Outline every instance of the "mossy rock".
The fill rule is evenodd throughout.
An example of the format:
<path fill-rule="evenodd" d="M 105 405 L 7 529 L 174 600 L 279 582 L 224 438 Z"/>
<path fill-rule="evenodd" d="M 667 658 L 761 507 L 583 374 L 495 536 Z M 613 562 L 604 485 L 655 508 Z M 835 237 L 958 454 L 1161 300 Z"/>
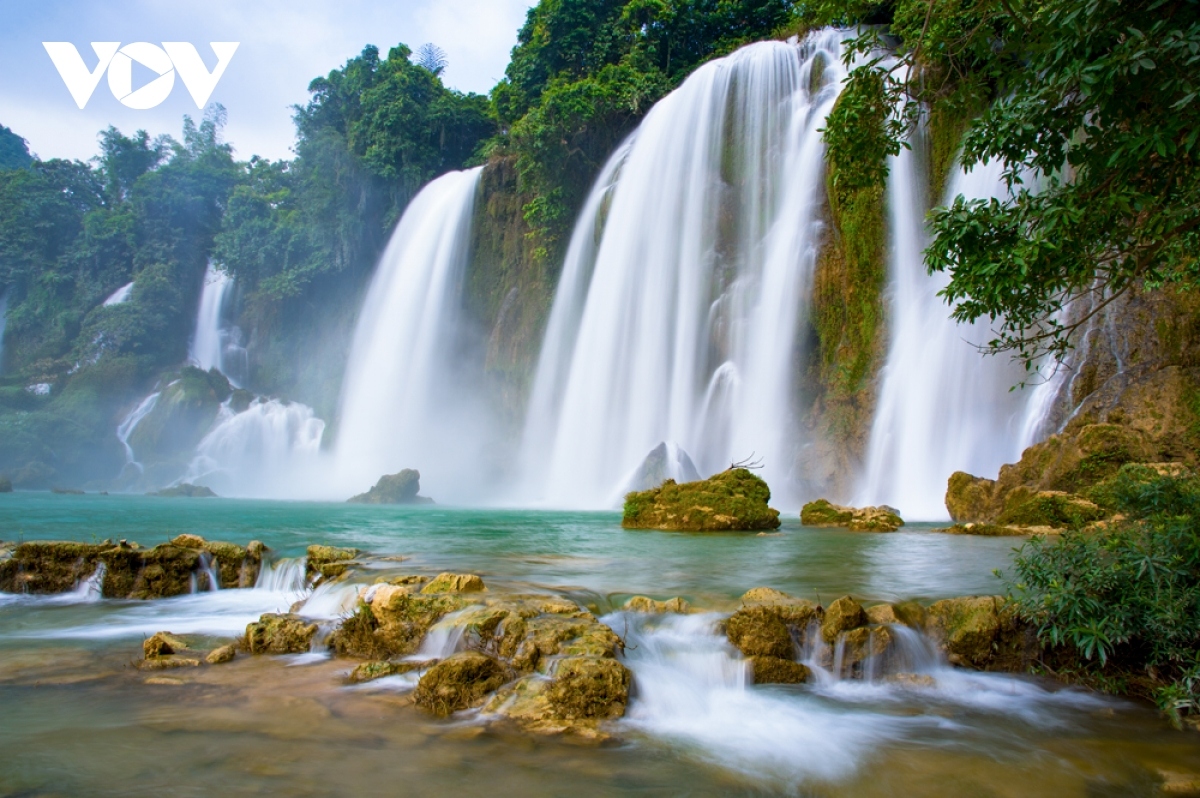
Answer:
<path fill-rule="evenodd" d="M 474 574 L 463 574 L 441 573 L 421 589 L 421 594 L 456 593 L 486 592 L 486 587 L 481 577 Z"/>
<path fill-rule="evenodd" d="M 310 650 L 312 640 L 318 629 L 316 623 L 308 623 L 297 615 L 291 614 L 263 614 L 259 620 L 248 625 L 245 633 L 244 644 L 247 651 L 252 654 L 283 654 L 302 653 Z"/>
<path fill-rule="evenodd" d="M 0 493 L 13 493 L 13 481 L 7 476 L 0 476 Z"/>
<path fill-rule="evenodd" d="M 728 639 L 744 656 L 751 657 L 762 656 L 781 659 L 791 659 L 794 652 L 793 639 L 787 625 L 780 616 L 772 607 L 762 606 L 751 606 L 738 610 L 726 621 L 725 628 Z"/>
<path fill-rule="evenodd" d="M 632 678 L 629 669 L 615 659 L 580 656 L 571 656 L 558 661 L 553 674 L 553 680 L 547 696 L 556 716 L 564 720 L 572 721 L 586 719 L 614 719 L 623 716 L 628 702 Z"/>
<path fill-rule="evenodd" d="M 840 527 L 848 525 L 853 518 L 853 513 L 850 508 L 838 506 L 822 498 L 803 505 L 800 517 L 802 525 L 814 527 Z"/>
<path fill-rule="evenodd" d="M 306 551 L 306 576 L 311 581 L 318 579 L 330 580 L 338 578 L 348 570 L 351 562 L 358 556 L 360 550 L 353 548 L 345 548 L 322 545 L 310 545 Z"/>
<path fill-rule="evenodd" d="M 768 506 L 771 494 L 766 482 L 745 468 L 734 468 L 700 481 L 681 484 L 668 480 L 659 487 L 646 491 L 630 493 L 626 496 L 622 526 L 631 529 L 654 529 L 680 531 L 715 531 L 736 530 L 753 531 L 779 528 L 780 524 L 778 511 Z"/>
<path fill-rule="evenodd" d="M 487 695 L 496 690 L 509 680 L 509 673 L 498 660 L 477 651 L 463 651 L 455 654 L 433 666 L 423 674 L 414 693 L 414 702 L 436 716 L 444 717 L 454 712 L 481 704 Z"/>
<path fill-rule="evenodd" d="M 406 586 L 381 585 L 375 588 L 371 603 L 360 602 L 354 613 L 345 619 L 329 638 L 329 646 L 339 656 L 381 660 L 408 655 L 416 651 L 429 628 L 445 615 L 466 606 L 466 602 L 451 594 L 437 595 L 412 595 Z"/>
<path fill-rule="evenodd" d="M 953 664 L 982 668 L 991 660 L 994 646 L 1001 629 L 998 607 L 1000 600 L 996 597 L 984 596 L 980 597 L 963 597 L 939 601 L 928 607 L 926 627 L 933 639 L 940 644 Z"/>
<path fill-rule="evenodd" d="M 149 493 L 146 495 L 157 497 L 209 498 L 214 498 L 218 496 L 209 487 L 187 483 L 180 484 Z"/>
<path fill-rule="evenodd" d="M 997 525 L 1004 526 L 1071 528 L 1080 527 L 1103 518 L 1108 514 L 1094 503 L 1081 497 L 1057 491 L 1042 491 L 1031 494 L 1021 491 L 1013 491 L 1009 496 L 1008 505 L 997 519 Z"/>
<path fill-rule="evenodd" d="M 903 526 L 904 522 L 896 509 L 884 506 L 857 508 L 836 505 L 823 498 L 803 505 L 800 516 L 801 523 L 806 526 L 822 528 L 831 527 L 841 527 L 856 531 L 892 532 Z"/>
<path fill-rule="evenodd" d="M 143 650 L 144 658 L 148 659 L 181 653 L 189 649 L 187 643 L 182 639 L 166 631 L 162 631 L 154 634 L 143 642 Z"/>
<path fill-rule="evenodd" d="M 994 516 L 991 507 L 996 484 L 994 480 L 976 477 L 961 470 L 951 475 L 948 481 L 945 503 L 952 520 L 958 522 L 982 522 Z"/>
<path fill-rule="evenodd" d="M 971 535 L 995 537 L 1016 536 L 1028 536 L 1031 532 L 1030 528 L 983 523 L 973 523 L 969 522 L 935 530 L 942 533 L 958 535 Z"/>
<path fill-rule="evenodd" d="M 650 598 L 646 596 L 638 595 L 632 597 L 626 601 L 622 608 L 628 611 L 652 614 L 666 614 L 670 613 L 685 614 L 691 611 L 690 604 L 684 599 L 677 597 L 661 601 Z"/>
<path fill-rule="evenodd" d="M 352 684 L 364 683 L 378 679 L 425 669 L 436 663 L 432 661 L 370 661 L 358 664 L 347 677 L 347 681 Z"/>
<path fill-rule="evenodd" d="M 808 667 L 789 658 L 782 658 L 767 656 L 755 656 L 750 659 L 751 672 L 754 683 L 759 684 L 802 684 L 808 682 L 811 678 L 811 671 Z"/>
<path fill-rule="evenodd" d="M 869 620 L 863 606 L 848 595 L 838 599 L 825 609 L 824 618 L 821 625 L 821 633 L 826 643 L 831 644 L 835 643 L 841 634 L 867 624 Z"/>

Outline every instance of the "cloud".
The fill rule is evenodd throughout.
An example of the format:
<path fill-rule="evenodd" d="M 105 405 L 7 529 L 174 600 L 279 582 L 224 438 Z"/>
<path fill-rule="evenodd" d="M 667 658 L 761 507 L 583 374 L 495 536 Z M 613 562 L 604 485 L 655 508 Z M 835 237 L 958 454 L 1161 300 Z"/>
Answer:
<path fill-rule="evenodd" d="M 376 44 L 383 53 L 401 41 L 414 49 L 427 41 L 435 43 L 448 54 L 447 84 L 461 90 L 485 93 L 501 78 L 518 30 L 534 0 L 410 0 L 406 2 L 303 0 L 261 0 L 251 3 L 222 0 L 181 0 L 168 4 L 150 0 L 97 3 L 92 0 L 69 0 L 59 3 L 4 4 L 6 24 L 0 35 L 0 121 L 29 140 L 31 149 L 42 157 L 91 158 L 97 151 L 97 132 L 111 124 L 128 133 L 138 129 L 178 136 L 183 114 L 200 115 L 181 84 L 161 106 L 147 111 L 130 110 L 114 100 L 103 80 L 85 110 L 78 110 L 42 47 L 41 41 L 71 41 L 91 60 L 90 41 L 191 41 L 211 68 L 214 61 L 208 41 L 237 41 L 242 43 L 211 98 L 228 109 L 226 136 L 243 159 L 255 153 L 273 158 L 290 157 L 294 136 L 291 107 L 308 101 L 307 84 L 358 54 L 366 44 Z"/>

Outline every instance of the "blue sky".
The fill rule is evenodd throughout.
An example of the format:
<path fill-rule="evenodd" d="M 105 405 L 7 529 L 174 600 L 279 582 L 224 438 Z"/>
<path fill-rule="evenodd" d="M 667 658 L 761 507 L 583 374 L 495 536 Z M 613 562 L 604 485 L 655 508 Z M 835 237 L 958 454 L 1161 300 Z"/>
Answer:
<path fill-rule="evenodd" d="M 137 111 L 119 104 L 103 79 L 84 110 L 78 110 L 41 43 L 47 41 L 72 41 L 90 68 L 96 64 L 91 41 L 149 42 L 182 41 L 194 43 L 210 69 L 216 62 L 209 41 L 235 41 L 241 44 L 209 101 L 222 103 L 229 113 L 225 136 L 241 159 L 257 154 L 272 158 L 290 157 L 294 136 L 290 106 L 307 101 L 307 83 L 357 55 L 365 44 L 377 44 L 382 54 L 401 41 L 414 49 L 429 41 L 443 48 L 449 60 L 444 80 L 455 89 L 485 93 L 500 79 L 531 0 L 241 0 L 173 0 L 169 2 L 145 0 L 0 0 L 0 122 L 28 140 L 31 150 L 41 157 L 89 158 L 97 153 L 97 132 L 111 124 L 128 133 L 141 129 L 178 136 L 183 114 L 201 115 L 179 79 L 169 98 L 155 109 Z"/>

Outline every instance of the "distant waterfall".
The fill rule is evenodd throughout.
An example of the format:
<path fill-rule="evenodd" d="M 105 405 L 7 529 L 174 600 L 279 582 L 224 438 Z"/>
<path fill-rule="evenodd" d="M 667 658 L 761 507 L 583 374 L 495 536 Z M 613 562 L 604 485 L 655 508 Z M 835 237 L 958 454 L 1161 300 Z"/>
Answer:
<path fill-rule="evenodd" d="M 939 292 L 950 281 L 946 273 L 928 275 L 922 255 L 928 241 L 924 220 L 925 188 L 914 154 L 906 150 L 892 160 L 888 185 L 890 297 L 890 343 L 868 449 L 867 463 L 858 498 L 861 503 L 883 503 L 897 507 L 906 519 L 939 520 L 947 517 L 944 499 L 948 477 L 957 470 L 994 478 L 1002 464 L 1017 461 L 1035 426 L 1025 416 L 1043 412 L 1040 404 L 1030 404 L 1031 395 L 1042 400 L 1045 390 L 1009 390 L 1023 379 L 1024 371 L 1006 355 L 983 356 L 977 348 L 995 337 L 985 319 L 973 324 L 956 324 Z M 1002 180 L 1003 164 L 996 161 L 953 174 L 947 200 L 961 194 L 969 198 L 1003 198 L 1007 190 Z"/>
<path fill-rule="evenodd" d="M 343 383 L 335 457 L 336 482 L 348 492 L 363 492 L 385 474 L 412 467 L 421 470 L 423 492 L 439 497 L 457 491 L 462 498 L 478 500 L 478 484 L 471 484 L 473 475 L 479 475 L 489 427 L 479 393 L 463 384 L 462 291 L 474 205 L 481 168 L 447 174 L 431 182 L 412 200 L 389 241 L 370 286 L 358 322 Z"/>
<path fill-rule="evenodd" d="M 137 461 L 132 447 L 128 441 L 138 424 L 154 409 L 162 391 L 155 391 L 143 399 L 122 421 L 118 426 L 116 434 L 124 450 L 126 459 L 126 467 L 133 466 L 140 474 L 144 471 L 143 466 Z"/>
<path fill-rule="evenodd" d="M 799 43 L 763 42 L 704 65 L 651 110 L 631 140 L 613 156 L 591 193 L 571 242 L 544 343 L 529 412 L 523 455 L 530 499 L 563 506 L 604 507 L 617 502 L 623 482 L 658 445 L 667 441 L 689 454 L 701 472 L 712 473 L 753 452 L 766 461 L 765 477 L 782 492 L 798 452 L 793 389 L 803 315 L 808 307 L 820 227 L 818 212 L 824 173 L 821 128 L 844 79 L 840 31 L 822 31 Z"/>
<path fill-rule="evenodd" d="M 180 481 L 203 484 L 212 488 L 221 496 L 313 498 L 314 472 L 318 467 L 325 422 L 315 416 L 312 408 L 300 403 L 285 403 L 278 400 L 258 398 L 241 412 L 235 412 L 227 401 L 222 407 L 212 428 L 197 446 L 195 455 L 186 473 Z"/>
<path fill-rule="evenodd" d="M 240 333 L 235 327 L 224 325 L 223 314 L 229 293 L 235 282 L 227 272 L 217 269 L 211 262 L 206 270 L 193 338 L 189 353 L 189 360 L 203 370 L 215 368 L 223 373 L 238 388 L 244 384 L 246 373 L 246 350 L 241 346 Z"/>
<path fill-rule="evenodd" d="M 8 291 L 0 292 L 0 373 L 3 372 L 4 361 L 3 357 L 4 351 L 4 335 L 6 326 L 6 322 L 8 299 Z"/>
<path fill-rule="evenodd" d="M 134 285 L 132 281 L 118 288 L 107 297 L 101 305 L 105 307 L 109 307 L 126 303 L 130 299 Z"/>

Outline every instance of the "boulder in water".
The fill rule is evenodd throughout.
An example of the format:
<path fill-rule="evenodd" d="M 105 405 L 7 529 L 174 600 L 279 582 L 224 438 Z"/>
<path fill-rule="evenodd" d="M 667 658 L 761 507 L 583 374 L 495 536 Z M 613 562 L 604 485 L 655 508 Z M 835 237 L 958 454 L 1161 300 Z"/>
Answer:
<path fill-rule="evenodd" d="M 318 628 L 316 624 L 306 622 L 297 615 L 268 613 L 261 616 L 258 621 L 247 625 L 243 644 L 250 654 L 287 654 L 308 652 Z"/>
<path fill-rule="evenodd" d="M 331 580 L 339 578 L 350 568 L 350 563 L 359 555 L 359 550 L 355 548 L 346 548 L 323 545 L 310 545 L 306 551 L 306 576 L 311 581 L 320 580 Z"/>
<path fill-rule="evenodd" d="M 414 469 L 405 469 L 395 474 L 382 476 L 376 484 L 368 492 L 351 497 L 347 503 L 370 504 L 409 504 L 432 503 L 432 499 L 418 495 L 420 487 L 420 472 Z"/>
<path fill-rule="evenodd" d="M 13 492 L 13 484 L 11 479 L 7 476 L 0 475 L 0 493 L 9 493 Z"/>
<path fill-rule="evenodd" d="M 811 672 L 808 667 L 789 658 L 781 658 L 766 656 L 756 656 L 751 658 L 750 662 L 753 681 L 757 684 L 802 684 L 808 682 L 811 677 Z"/>
<path fill-rule="evenodd" d="M 143 642 L 144 657 L 148 659 L 180 653 L 189 648 L 184 640 L 163 630 L 154 634 Z"/>
<path fill-rule="evenodd" d="M 663 442 L 651 450 L 626 484 L 623 493 L 649 490 L 659 486 L 669 479 L 679 483 L 695 482 L 703 479 L 687 452 L 672 442 Z"/>
<path fill-rule="evenodd" d="M 495 691 L 510 679 L 507 669 L 496 659 L 477 651 L 465 651 L 454 654 L 433 666 L 422 675 L 414 694 L 415 703 L 442 718 L 454 712 L 481 704 L 488 693 Z"/>
<path fill-rule="evenodd" d="M 486 592 L 486 587 L 480 576 L 473 574 L 463 574 L 441 573 L 421 589 L 421 594 L 456 593 Z"/>
<path fill-rule="evenodd" d="M 467 602 L 452 594 L 425 595 L 413 594 L 409 586 L 384 585 L 373 586 L 369 602 L 361 601 L 353 614 L 344 620 L 330 637 L 329 646 L 337 655 L 367 659 L 387 659 L 411 654 L 416 651 L 429 628 L 447 614 L 465 607 Z"/>
<path fill-rule="evenodd" d="M 823 498 L 804 505 L 801 511 L 801 524 L 813 527 L 844 527 L 854 531 L 872 531 L 889 532 L 898 530 L 904 523 L 896 509 L 886 506 L 855 508 L 833 504 Z"/>
<path fill-rule="evenodd" d="M 689 603 L 680 597 L 676 597 L 663 601 L 655 600 L 645 596 L 638 595 L 632 597 L 623 605 L 623 609 L 628 611 L 655 614 L 678 613 L 687 613 L 691 610 Z"/>
<path fill-rule="evenodd" d="M 821 624 L 821 633 L 826 643 L 831 644 L 835 643 L 841 634 L 868 624 L 868 617 L 862 605 L 849 596 L 845 596 L 836 600 L 825 610 L 823 620 Z"/>
<path fill-rule="evenodd" d="M 205 486 L 188 483 L 180 483 L 180 484 L 149 493 L 146 495 L 158 497 L 214 498 L 218 496 L 211 489 Z"/>
<path fill-rule="evenodd" d="M 778 511 L 768 506 L 770 491 L 765 481 L 744 468 L 732 468 L 704 480 L 681 484 L 668 480 L 659 487 L 626 495 L 622 527 L 634 529 L 655 529 L 681 531 L 713 531 L 736 530 L 753 531 L 778 528 L 780 524 Z"/>
<path fill-rule="evenodd" d="M 223 664 L 232 661 L 236 656 L 237 648 L 235 644 L 227 644 L 210 651 L 204 660 L 209 664 Z"/>

